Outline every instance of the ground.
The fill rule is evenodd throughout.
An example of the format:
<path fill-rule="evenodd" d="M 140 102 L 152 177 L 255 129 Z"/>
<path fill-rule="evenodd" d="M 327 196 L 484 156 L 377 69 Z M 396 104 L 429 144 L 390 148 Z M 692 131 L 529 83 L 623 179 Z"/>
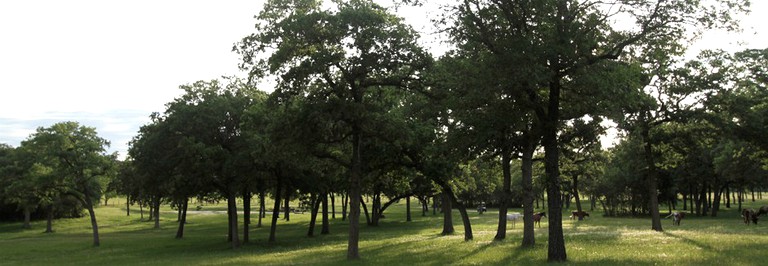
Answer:
<path fill-rule="evenodd" d="M 494 241 L 498 211 L 492 208 L 482 215 L 470 211 L 475 240 L 463 242 L 463 229 L 457 210 L 454 216 L 456 235 L 441 236 L 442 214 L 421 216 L 420 208 L 412 205 L 414 222 L 406 222 L 404 201 L 389 208 L 379 227 L 362 226 L 360 247 L 362 260 L 354 262 L 346 261 L 347 228 L 339 213 L 331 225 L 331 235 L 320 235 L 317 227 L 315 238 L 306 236 L 310 213 L 291 214 L 291 222 L 279 219 L 276 243 L 267 243 L 270 215 L 263 221 L 264 227 L 256 228 L 256 219 L 252 219 L 251 243 L 232 251 L 226 240 L 226 217 L 221 206 L 204 206 L 200 213 L 190 213 L 184 239 L 174 239 L 177 226 L 175 213 L 169 208 L 162 209 L 161 230 L 152 229 L 153 223 L 139 220 L 139 209 L 132 209 L 131 216 L 127 216 L 123 207 L 117 202 L 96 209 L 101 235 L 101 247 L 91 247 L 90 224 L 86 218 L 57 220 L 54 224 L 55 234 L 44 234 L 45 221 L 35 221 L 31 230 L 22 230 L 19 222 L 0 224 L 0 265 L 70 265 L 184 264 L 227 264 L 320 264 L 331 265 L 346 264 L 411 265 L 522 264 L 546 264 L 547 220 L 542 221 L 542 228 L 536 228 L 536 248 L 521 249 L 522 226 L 508 227 L 507 240 Z M 768 249 L 768 215 L 759 225 L 744 225 L 737 210 L 732 208 L 720 211 L 718 218 L 688 215 L 679 226 L 672 226 L 671 218 L 663 221 L 664 232 L 652 232 L 650 218 L 608 218 L 595 211 L 584 221 L 569 220 L 565 210 L 563 223 L 569 264 L 645 265 L 658 264 L 683 265 L 765 265 L 764 250 Z M 754 208 L 768 203 L 759 201 L 746 206 Z"/>

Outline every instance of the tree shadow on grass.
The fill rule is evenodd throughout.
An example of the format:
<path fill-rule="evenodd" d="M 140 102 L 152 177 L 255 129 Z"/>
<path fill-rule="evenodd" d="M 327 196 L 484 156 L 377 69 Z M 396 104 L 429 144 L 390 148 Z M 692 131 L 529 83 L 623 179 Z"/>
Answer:
<path fill-rule="evenodd" d="M 681 240 L 686 243 L 697 247 L 707 251 L 713 251 L 716 250 L 712 247 L 701 242 L 688 238 L 685 237 L 681 235 L 675 234 L 665 231 L 661 232 L 667 236 Z"/>

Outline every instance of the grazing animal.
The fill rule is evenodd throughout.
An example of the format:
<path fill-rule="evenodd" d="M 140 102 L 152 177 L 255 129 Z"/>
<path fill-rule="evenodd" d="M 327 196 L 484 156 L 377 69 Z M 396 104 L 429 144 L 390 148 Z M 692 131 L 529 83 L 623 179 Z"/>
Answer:
<path fill-rule="evenodd" d="M 673 225 L 675 225 L 679 226 L 681 221 L 685 216 L 685 213 L 683 212 L 672 212 L 671 214 L 664 218 L 668 218 L 672 217 L 673 221 Z"/>
<path fill-rule="evenodd" d="M 578 212 L 580 211 L 572 211 L 572 215 L 570 216 L 571 220 L 579 218 L 577 219 L 579 220 L 583 220 L 584 217 L 589 217 L 589 213 L 588 213 L 584 211 Z"/>
<path fill-rule="evenodd" d="M 768 205 L 763 205 L 765 206 L 762 206 L 757 210 L 756 215 L 759 216 L 764 214 L 768 214 Z"/>
<path fill-rule="evenodd" d="M 750 221 L 755 224 L 757 224 L 758 220 L 758 214 L 755 210 L 751 209 L 743 209 L 742 212 L 742 216 L 743 220 L 746 225 L 749 225 Z"/>
<path fill-rule="evenodd" d="M 540 222 L 542 218 L 542 217 L 546 217 L 546 212 L 537 212 L 539 213 L 534 213 L 533 218 L 533 220 L 535 225 L 539 225 L 539 229 L 540 227 Z"/>
<path fill-rule="evenodd" d="M 507 221 L 511 221 L 512 222 L 512 226 L 514 229 L 515 223 L 516 221 L 522 217 L 522 214 L 518 213 L 510 213 L 506 215 L 506 217 Z"/>

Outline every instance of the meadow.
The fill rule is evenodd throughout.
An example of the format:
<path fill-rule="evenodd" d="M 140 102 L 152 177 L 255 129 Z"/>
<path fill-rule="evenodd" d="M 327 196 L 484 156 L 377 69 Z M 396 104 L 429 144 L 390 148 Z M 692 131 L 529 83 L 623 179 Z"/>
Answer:
<path fill-rule="evenodd" d="M 234 251 L 226 241 L 226 215 L 213 212 L 189 213 L 184 239 L 174 239 L 177 226 L 175 212 L 167 207 L 161 208 L 161 229 L 152 229 L 154 223 L 140 220 L 138 208 L 132 208 L 131 216 L 126 216 L 125 207 L 116 203 L 96 208 L 102 246 L 93 248 L 88 217 L 54 221 L 54 234 L 44 234 L 45 221 L 35 221 L 30 230 L 22 230 L 20 222 L 0 223 L 0 265 L 239 265 L 243 264 L 276 265 L 518 265 L 546 264 L 547 222 L 543 220 L 540 228 L 536 228 L 536 247 L 528 249 L 521 247 L 523 222 L 508 225 L 507 240 L 493 241 L 496 230 L 498 213 L 492 209 L 482 215 L 470 210 L 474 240 L 463 242 L 463 229 L 458 211 L 454 211 L 455 235 L 441 236 L 442 214 L 422 216 L 419 208 L 413 204 L 412 222 L 405 222 L 405 207 L 402 202 L 389 208 L 379 227 L 361 226 L 360 261 L 346 261 L 347 227 L 340 214 L 331 220 L 330 235 L 320 235 L 318 226 L 315 237 L 306 237 L 310 214 L 291 214 L 291 221 L 278 220 L 277 242 L 267 243 L 270 215 L 264 221 L 264 226 L 256 229 L 256 218 L 252 219 L 251 241 Z M 681 265 L 768 265 L 764 256 L 768 246 L 768 218 L 757 225 L 744 225 L 736 208 L 720 210 L 719 217 L 698 217 L 690 214 L 679 226 L 673 226 L 670 219 L 663 220 L 664 232 L 651 231 L 649 218 L 607 218 L 597 210 L 585 221 L 572 221 L 564 214 L 564 233 L 569 265 L 649 265 L 658 264 Z M 224 206 L 203 206 L 203 211 L 224 210 Z M 747 202 L 746 207 L 759 207 L 768 201 Z"/>

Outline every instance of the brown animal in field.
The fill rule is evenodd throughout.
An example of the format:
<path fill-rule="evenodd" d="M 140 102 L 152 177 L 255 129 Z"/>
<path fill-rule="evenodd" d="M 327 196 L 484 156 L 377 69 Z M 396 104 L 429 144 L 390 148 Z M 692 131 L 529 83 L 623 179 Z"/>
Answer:
<path fill-rule="evenodd" d="M 584 211 L 578 212 L 580 211 L 572 211 L 572 215 L 570 216 L 571 220 L 575 219 L 582 220 L 585 218 L 583 217 L 589 217 L 589 213 L 588 213 Z"/>
<path fill-rule="evenodd" d="M 675 225 L 679 226 L 681 221 L 685 216 L 685 213 L 683 212 L 672 212 L 671 214 L 664 218 L 668 218 L 672 217 L 673 221 L 673 225 Z"/>
<path fill-rule="evenodd" d="M 768 205 L 765 205 L 761 207 L 757 210 L 756 215 L 759 216 L 764 214 L 768 214 Z"/>
<path fill-rule="evenodd" d="M 758 214 L 755 210 L 751 209 L 743 209 L 742 212 L 742 216 L 743 220 L 746 225 L 749 225 L 750 221 L 755 224 L 757 224 L 758 220 Z"/>
<path fill-rule="evenodd" d="M 533 220 L 535 225 L 539 225 L 539 229 L 540 227 L 540 222 L 542 218 L 542 217 L 546 217 L 546 212 L 538 212 L 533 215 Z"/>

